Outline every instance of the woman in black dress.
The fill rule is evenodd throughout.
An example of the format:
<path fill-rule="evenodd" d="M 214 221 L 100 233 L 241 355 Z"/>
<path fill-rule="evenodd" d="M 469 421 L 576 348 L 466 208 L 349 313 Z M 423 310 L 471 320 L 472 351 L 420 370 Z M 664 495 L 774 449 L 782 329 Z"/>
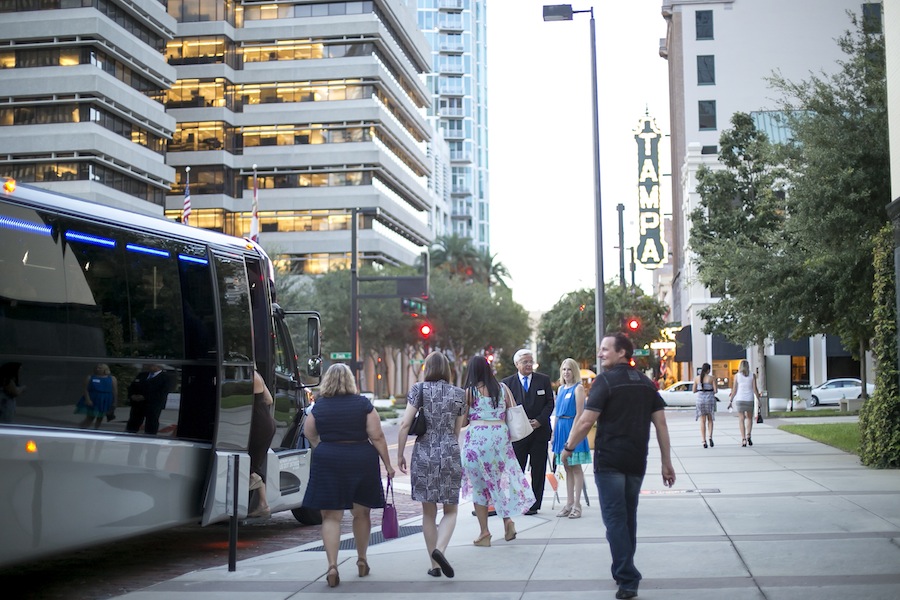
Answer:
<path fill-rule="evenodd" d="M 337 563 L 340 540 L 340 525 L 345 510 L 350 509 L 353 517 L 352 530 L 358 555 L 357 564 L 359 577 L 368 576 L 369 570 L 366 555 L 371 529 L 370 509 L 385 506 L 385 500 L 378 461 L 380 456 L 390 479 L 394 474 L 379 416 L 370 401 L 359 394 L 352 372 L 346 364 L 336 363 L 327 370 L 320 385 L 320 393 L 304 426 L 304 432 L 314 448 L 309 482 L 303 502 L 304 507 L 320 509 L 323 517 L 322 536 L 328 565 L 327 580 L 329 587 L 337 586 L 340 580 Z"/>
<path fill-rule="evenodd" d="M 441 352 L 432 352 L 424 361 L 424 382 L 412 386 L 407 397 L 407 407 L 400 425 L 397 454 L 398 466 L 403 473 L 407 472 L 405 452 L 409 428 L 421 405 L 427 424 L 426 433 L 417 437 L 412 452 L 410 473 L 412 499 L 423 503 L 423 533 L 432 565 L 428 575 L 454 577 L 454 571 L 444 555 L 456 525 L 462 475 L 459 436 L 466 417 L 465 393 L 462 389 L 449 383 L 451 373 L 448 359 Z M 442 503 L 443 516 L 437 525 L 437 503 Z"/>

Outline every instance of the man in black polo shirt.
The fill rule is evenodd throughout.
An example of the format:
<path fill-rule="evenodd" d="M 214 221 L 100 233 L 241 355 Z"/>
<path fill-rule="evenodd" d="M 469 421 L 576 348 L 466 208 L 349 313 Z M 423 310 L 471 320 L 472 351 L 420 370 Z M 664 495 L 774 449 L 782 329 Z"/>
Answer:
<path fill-rule="evenodd" d="M 571 455 L 570 448 L 576 447 L 587 434 L 596 420 L 597 426 L 594 448 L 594 476 L 598 491 L 600 506 L 612 557 L 611 573 L 618 586 L 617 600 L 637 597 L 641 575 L 634 563 L 637 529 L 637 505 L 643 478 L 646 471 L 651 421 L 655 428 L 661 455 L 663 484 L 670 487 L 676 482 L 670 455 L 670 441 L 664 413 L 664 403 L 652 382 L 644 375 L 629 365 L 634 346 L 626 334 L 618 333 L 602 339 L 598 357 L 604 370 L 594 380 L 582 414 L 573 427 L 560 458 L 565 463 Z"/>

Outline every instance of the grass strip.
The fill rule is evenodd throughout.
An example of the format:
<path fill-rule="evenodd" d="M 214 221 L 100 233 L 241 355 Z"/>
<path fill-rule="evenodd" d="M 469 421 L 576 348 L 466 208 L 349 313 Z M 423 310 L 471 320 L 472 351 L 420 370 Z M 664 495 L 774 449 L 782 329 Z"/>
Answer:
<path fill-rule="evenodd" d="M 858 455 L 860 433 L 857 422 L 846 423 L 800 424 L 779 425 L 779 429 L 831 446 L 850 453 Z"/>

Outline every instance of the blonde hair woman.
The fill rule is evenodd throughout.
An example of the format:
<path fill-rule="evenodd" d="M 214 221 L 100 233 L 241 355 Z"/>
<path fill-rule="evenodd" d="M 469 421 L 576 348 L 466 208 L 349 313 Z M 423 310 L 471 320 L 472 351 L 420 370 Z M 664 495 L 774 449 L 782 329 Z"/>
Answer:
<path fill-rule="evenodd" d="M 738 413 L 741 437 L 743 446 L 753 445 L 751 435 L 754 418 L 754 399 L 758 399 L 759 395 L 755 377 L 750 374 L 750 369 L 748 360 L 742 360 L 735 378 L 730 397 L 729 408 L 734 404 L 734 408 Z"/>
<path fill-rule="evenodd" d="M 556 421 L 553 434 L 552 449 L 555 455 L 559 456 L 563 451 L 574 423 L 583 413 L 586 395 L 580 378 L 581 372 L 580 367 L 574 359 L 566 358 L 561 362 L 559 385 L 555 409 Z M 582 513 L 581 500 L 584 484 L 583 464 L 591 464 L 592 459 L 588 440 L 585 438 L 576 446 L 572 455 L 564 464 L 566 476 L 566 504 L 556 517 L 580 518 Z"/>
<path fill-rule="evenodd" d="M 347 365 L 338 363 L 329 367 L 322 379 L 319 396 L 305 422 L 304 432 L 314 448 L 309 481 L 303 503 L 304 507 L 321 509 L 323 520 L 321 532 L 328 565 L 326 579 L 329 587 L 336 587 L 340 581 L 337 564 L 343 514 L 349 508 L 353 516 L 352 529 L 358 557 L 357 562 L 359 577 L 367 576 L 370 572 L 366 556 L 371 530 L 370 508 L 384 507 L 385 501 L 378 461 L 380 457 L 385 466 L 388 478 L 393 478 L 394 474 L 379 416 L 371 402 L 359 393 L 352 373 Z"/>

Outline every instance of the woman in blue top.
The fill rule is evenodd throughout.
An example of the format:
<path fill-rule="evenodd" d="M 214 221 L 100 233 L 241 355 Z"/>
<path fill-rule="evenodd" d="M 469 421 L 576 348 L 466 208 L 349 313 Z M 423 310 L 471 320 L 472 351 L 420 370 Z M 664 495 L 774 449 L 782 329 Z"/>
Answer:
<path fill-rule="evenodd" d="M 76 406 L 75 413 L 86 415 L 79 426 L 83 428 L 88 428 L 92 422 L 95 429 L 99 429 L 105 416 L 117 406 L 117 381 L 106 364 L 100 363 L 95 368 L 94 373 L 86 378 L 82 396 Z"/>
<path fill-rule="evenodd" d="M 552 450 L 557 457 L 562 453 L 574 422 L 583 412 L 586 395 L 580 380 L 580 367 L 574 359 L 567 358 L 562 361 L 555 410 L 556 419 L 552 442 Z M 582 516 L 582 508 L 580 502 L 584 485 L 583 464 L 590 464 L 592 460 L 589 444 L 585 437 L 576 447 L 572 455 L 564 465 L 566 477 L 566 504 L 556 516 L 576 519 Z"/>

